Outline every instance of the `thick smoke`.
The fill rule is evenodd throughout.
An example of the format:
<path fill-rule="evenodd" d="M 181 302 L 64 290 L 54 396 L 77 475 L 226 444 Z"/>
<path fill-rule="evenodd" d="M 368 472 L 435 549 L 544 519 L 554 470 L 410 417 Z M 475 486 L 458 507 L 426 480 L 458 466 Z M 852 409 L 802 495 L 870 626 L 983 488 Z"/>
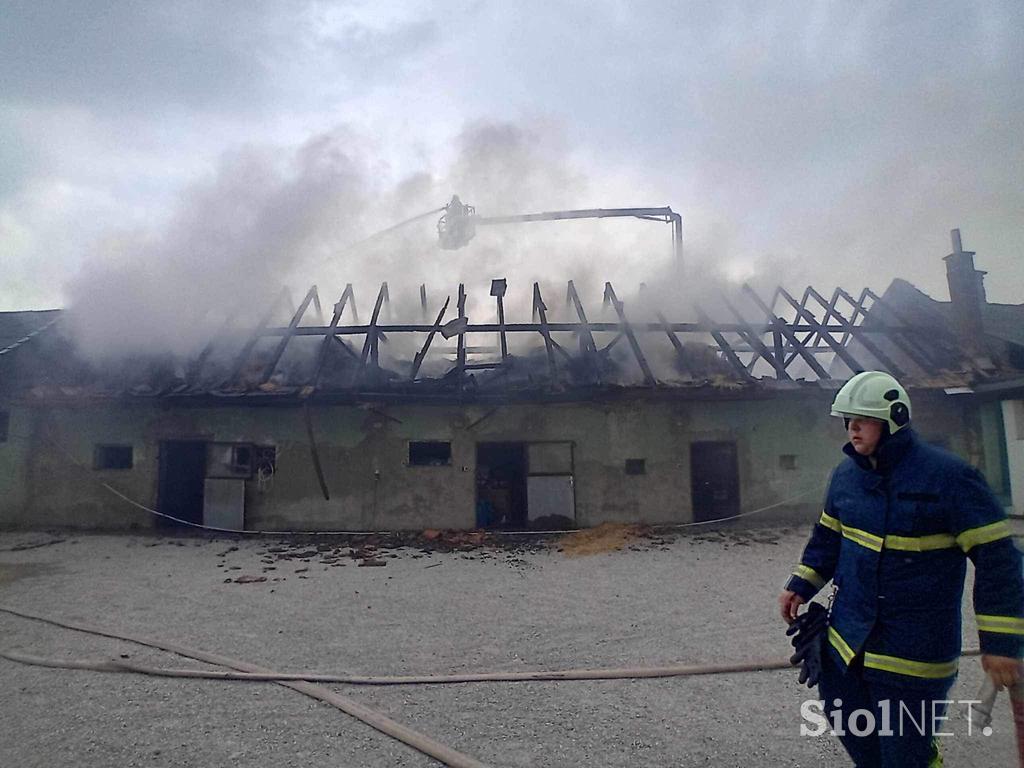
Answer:
<path fill-rule="evenodd" d="M 188 354 L 196 352 L 229 317 L 235 316 L 239 323 L 252 322 L 292 275 L 295 266 L 311 256 L 330 252 L 359 229 L 359 219 L 372 193 L 371 172 L 350 133 L 340 130 L 312 138 L 294 149 L 248 147 L 225 156 L 213 176 L 186 190 L 162 230 L 112 232 L 98 245 L 93 256 L 67 288 L 72 326 L 83 351 L 92 357 L 107 358 L 146 352 Z"/>
<path fill-rule="evenodd" d="M 96 360 L 167 354 L 188 359 L 216 339 L 223 371 L 250 328 L 263 319 L 284 286 L 290 300 L 278 302 L 268 323 L 285 326 L 308 287 L 317 285 L 323 314 L 308 309 L 302 324 L 323 324 L 348 283 L 355 291 L 341 322 L 368 322 L 381 284 L 387 281 L 389 300 L 382 308 L 380 322 L 432 322 L 447 298 L 446 322 L 457 316 L 458 284 L 466 286 L 466 314 L 475 324 L 497 321 L 496 303 L 489 293 L 492 278 L 506 278 L 505 310 L 508 323 L 533 321 L 533 284 L 539 284 L 549 321 L 578 321 L 576 310 L 567 300 L 567 282 L 572 280 L 590 322 L 617 321 L 617 313 L 603 298 L 609 281 L 631 322 L 696 321 L 702 311 L 718 321 L 733 322 L 730 303 L 759 325 L 764 317 L 737 292 L 736 277 L 760 283 L 785 277 L 787 264 L 777 261 L 769 275 L 738 274 L 717 254 L 687 250 L 685 267 L 673 258 L 670 224 L 635 219 L 562 221 L 481 226 L 468 246 L 452 251 L 438 247 L 437 212 L 392 230 L 392 225 L 443 206 L 454 192 L 484 216 L 583 208 L 661 206 L 668 201 L 650 200 L 637 183 L 621 178 L 607 179 L 585 172 L 569 146 L 551 126 L 480 122 L 469 125 L 452 141 L 452 160 L 439 170 L 429 167 L 395 180 L 372 150 L 373 143 L 347 128 L 318 135 L 293 148 L 247 147 L 224 156 L 213 176 L 186 189 L 166 224 L 159 230 L 109 233 L 68 289 L 73 330 L 84 353 Z M 640 342 L 657 378 L 678 378 L 676 355 L 665 334 L 639 334 Z M 420 335 L 391 334 L 380 351 L 383 366 L 405 371 L 423 340 Z M 421 373 L 440 376 L 450 366 L 457 342 L 437 337 Z M 312 338 L 293 341 L 278 371 L 308 365 L 319 344 Z M 611 353 L 624 382 L 641 378 L 631 346 L 622 342 Z M 510 352 L 527 356 L 542 345 L 538 334 L 512 334 Z M 477 347 L 497 346 L 497 339 L 473 337 L 467 343 Z M 348 339 L 357 352 L 365 339 L 356 335 Z M 608 344 L 615 334 L 598 335 L 598 345 Z M 426 286 L 426 308 L 421 307 L 420 285 Z M 256 351 L 270 349 L 274 342 L 264 340 Z"/>

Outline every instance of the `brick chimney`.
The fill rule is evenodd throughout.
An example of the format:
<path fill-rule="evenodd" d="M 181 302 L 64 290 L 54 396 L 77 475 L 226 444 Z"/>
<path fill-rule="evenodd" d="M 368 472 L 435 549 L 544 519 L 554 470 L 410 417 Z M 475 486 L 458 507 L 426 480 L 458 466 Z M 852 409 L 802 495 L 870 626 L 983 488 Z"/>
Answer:
<path fill-rule="evenodd" d="M 951 232 L 953 252 L 945 257 L 948 285 L 955 328 L 962 341 L 976 348 L 983 346 L 983 313 L 987 300 L 983 280 L 986 272 L 975 269 L 974 258 L 975 252 L 963 251 L 960 230 L 954 228 Z"/>

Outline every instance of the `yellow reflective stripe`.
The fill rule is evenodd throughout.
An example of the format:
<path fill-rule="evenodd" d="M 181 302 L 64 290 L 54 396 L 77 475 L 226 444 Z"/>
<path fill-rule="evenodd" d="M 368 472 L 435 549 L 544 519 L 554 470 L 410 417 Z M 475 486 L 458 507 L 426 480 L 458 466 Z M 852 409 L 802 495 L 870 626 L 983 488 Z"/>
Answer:
<path fill-rule="evenodd" d="M 860 545 L 873 550 L 877 552 L 881 551 L 884 542 L 883 538 L 863 530 L 842 525 L 842 533 L 844 537 L 851 540 Z"/>
<path fill-rule="evenodd" d="M 824 586 L 825 581 L 822 576 L 813 569 L 800 563 L 796 568 L 793 575 L 798 577 L 807 581 L 819 589 Z"/>
<path fill-rule="evenodd" d="M 966 530 L 959 534 L 955 539 L 964 552 L 968 552 L 974 547 L 1008 537 L 1012 534 L 1006 520 L 1001 520 L 991 524 Z"/>
<path fill-rule="evenodd" d="M 844 662 L 848 665 L 855 655 L 854 651 L 849 646 L 834 627 L 828 627 L 828 639 L 831 645 L 838 651 Z"/>
<path fill-rule="evenodd" d="M 928 679 L 937 679 L 949 677 L 957 673 L 958 666 L 958 660 L 947 662 L 923 662 L 897 657 L 867 652 L 864 655 L 864 666 L 897 674 Z"/>
<path fill-rule="evenodd" d="M 837 532 L 841 532 L 841 524 L 838 519 L 829 515 L 823 511 L 818 522 L 825 527 Z"/>
<path fill-rule="evenodd" d="M 841 534 L 852 542 L 875 552 L 881 552 L 883 548 L 897 550 L 904 552 L 929 552 L 939 549 L 952 549 L 958 544 L 964 546 L 961 538 L 946 534 L 934 534 L 930 536 L 889 536 L 882 538 L 867 531 L 844 524 L 826 512 L 822 512 L 818 522 L 828 528 Z M 985 530 L 993 526 L 987 526 L 964 532 L 960 537 L 966 537 L 976 530 L 985 535 Z M 1003 538 L 1000 535 L 991 538 L 973 542 L 970 547 Z M 1010 536 L 1010 528 L 1006 527 L 1006 535 Z"/>
<path fill-rule="evenodd" d="M 1024 635 L 1024 618 L 1008 616 L 990 615 L 977 615 L 976 617 L 979 630 L 987 632 L 1009 634 Z"/>
<path fill-rule="evenodd" d="M 917 537 L 910 537 L 887 535 L 884 540 L 884 547 L 888 549 L 904 551 L 920 552 L 951 548 L 955 548 L 957 544 L 956 538 L 949 534 L 936 534 Z"/>
<path fill-rule="evenodd" d="M 939 679 L 954 675 L 958 668 L 958 660 L 947 662 L 925 662 L 874 653 L 866 652 L 864 656 L 864 666 L 903 675 L 931 679 Z M 828 627 L 828 641 L 838 652 L 848 666 L 856 654 L 834 627 Z"/>

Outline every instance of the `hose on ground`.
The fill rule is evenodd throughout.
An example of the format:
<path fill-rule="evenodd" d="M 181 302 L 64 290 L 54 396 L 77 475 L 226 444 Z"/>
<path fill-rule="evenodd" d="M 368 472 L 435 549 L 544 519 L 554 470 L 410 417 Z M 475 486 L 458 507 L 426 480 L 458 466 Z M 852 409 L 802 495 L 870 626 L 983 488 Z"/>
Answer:
<path fill-rule="evenodd" d="M 485 768 L 483 764 L 354 701 L 316 685 L 322 683 L 374 686 L 452 684 L 480 682 L 581 681 L 683 677 L 789 669 L 793 667 L 787 659 L 716 664 L 515 672 L 490 672 L 437 675 L 375 676 L 321 673 L 282 673 L 219 655 L 183 647 L 170 642 L 102 629 L 77 622 L 56 619 L 1 606 L 0 612 L 88 634 L 124 641 L 171 652 L 181 656 L 227 668 L 231 671 L 217 670 L 162 668 L 110 660 L 52 659 L 9 650 L 0 650 L 0 657 L 13 662 L 41 667 L 116 673 L 130 673 L 161 677 L 277 683 L 333 706 L 393 738 L 447 765 L 457 768 Z M 963 656 L 976 656 L 981 653 L 977 648 L 963 651 Z"/>
<path fill-rule="evenodd" d="M 486 768 L 485 764 L 391 719 L 380 713 L 346 697 L 304 680 L 280 680 L 274 682 L 332 706 L 416 750 L 452 768 Z M 188 658 L 250 674 L 273 675 L 272 671 L 247 662 L 220 655 L 192 649 L 162 640 L 115 632 L 76 622 L 54 619 L 6 607 L 0 607 L 0 612 L 84 633 L 133 643 L 170 652 Z"/>
<path fill-rule="evenodd" d="M 169 677 L 267 682 L 286 682 L 301 681 L 359 686 L 436 685 L 475 683 L 549 681 L 582 681 L 665 678 L 793 669 L 788 659 L 754 660 L 725 664 L 677 665 L 637 667 L 510 672 L 485 672 L 432 675 L 369 676 L 338 673 L 283 673 L 263 669 L 227 671 L 213 670 L 159 668 L 116 661 L 50 659 L 8 650 L 0 650 L 0 657 L 19 663 L 45 667 L 142 674 Z M 0 612 L 86 633 L 167 650 L 170 644 L 163 641 L 142 639 L 76 623 L 39 616 L 0 605 Z M 967 657 L 980 655 L 980 649 L 966 649 L 961 655 Z M 180 655 L 200 659 L 190 653 Z M 213 662 L 221 666 L 232 666 Z"/>
<path fill-rule="evenodd" d="M 131 673 L 163 677 L 264 682 L 301 681 L 362 686 L 443 685 L 483 682 L 569 681 L 659 678 L 741 673 L 793 668 L 787 660 L 770 660 L 723 664 L 596 669 L 579 669 L 526 672 L 495 672 L 416 676 L 362 676 L 326 673 L 245 672 L 180 668 L 162 668 L 104 659 L 53 659 L 0 648 L 0 658 L 33 666 L 89 671 Z"/>

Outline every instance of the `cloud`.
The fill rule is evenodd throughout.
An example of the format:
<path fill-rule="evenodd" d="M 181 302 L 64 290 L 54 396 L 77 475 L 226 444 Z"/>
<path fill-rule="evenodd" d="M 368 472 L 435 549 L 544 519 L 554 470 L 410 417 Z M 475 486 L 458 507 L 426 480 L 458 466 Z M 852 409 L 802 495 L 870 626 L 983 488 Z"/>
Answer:
<path fill-rule="evenodd" d="M 15 0 L 6 4 L 0 29 L 0 87 L 6 102 L 23 105 L 71 105 L 120 113 L 137 109 L 184 109 L 215 113 L 264 113 L 282 100 L 313 88 L 323 93 L 352 95 L 401 72 L 403 62 L 423 51 L 436 37 L 435 22 L 425 19 L 400 19 L 381 28 L 354 19 L 350 6 L 280 0 L 231 0 L 215 3 L 187 0 L 170 3 L 141 3 L 130 0 L 100 0 L 83 4 L 74 0 Z M 323 79 L 314 82 L 308 74 L 320 69 Z"/>
<path fill-rule="evenodd" d="M 349 156 L 364 169 L 373 191 L 360 214 L 360 233 L 440 204 L 454 191 L 486 212 L 667 203 L 682 212 L 691 268 L 768 272 L 785 263 L 791 288 L 872 285 L 877 291 L 902 276 L 942 299 L 949 228 L 959 226 L 989 278 L 990 298 L 1020 302 L 1024 147 L 1018 135 L 1023 116 L 1024 7 L 1010 0 L 987 3 L 832 3 L 766 8 L 739 2 L 676 4 L 592 3 L 583 15 L 571 3 L 419 2 L 281 3 L 8 3 L 0 30 L 0 132 L 2 173 L 0 221 L 16 222 L 19 235 L 4 244 L 5 256 L 25 279 L 0 298 L 6 306 L 28 306 L 58 294 L 51 276 L 36 268 L 37 261 L 72 269 L 101 233 L 124 227 L 169 232 L 182 188 L 220 172 L 222 156 L 249 146 L 297 147 L 343 123 L 361 137 Z M 433 234 L 427 221 L 368 262 L 339 260 L 325 243 L 305 247 L 306 273 L 328 285 L 387 279 L 400 291 L 395 275 L 446 284 L 512 272 L 557 283 L 580 274 L 611 246 L 622 249 L 590 272 L 636 283 L 637 267 L 657 261 L 666 241 L 654 224 L 592 223 L 483 231 L 471 248 L 440 261 L 417 250 Z M 77 190 L 67 206 L 58 189 Z"/>

